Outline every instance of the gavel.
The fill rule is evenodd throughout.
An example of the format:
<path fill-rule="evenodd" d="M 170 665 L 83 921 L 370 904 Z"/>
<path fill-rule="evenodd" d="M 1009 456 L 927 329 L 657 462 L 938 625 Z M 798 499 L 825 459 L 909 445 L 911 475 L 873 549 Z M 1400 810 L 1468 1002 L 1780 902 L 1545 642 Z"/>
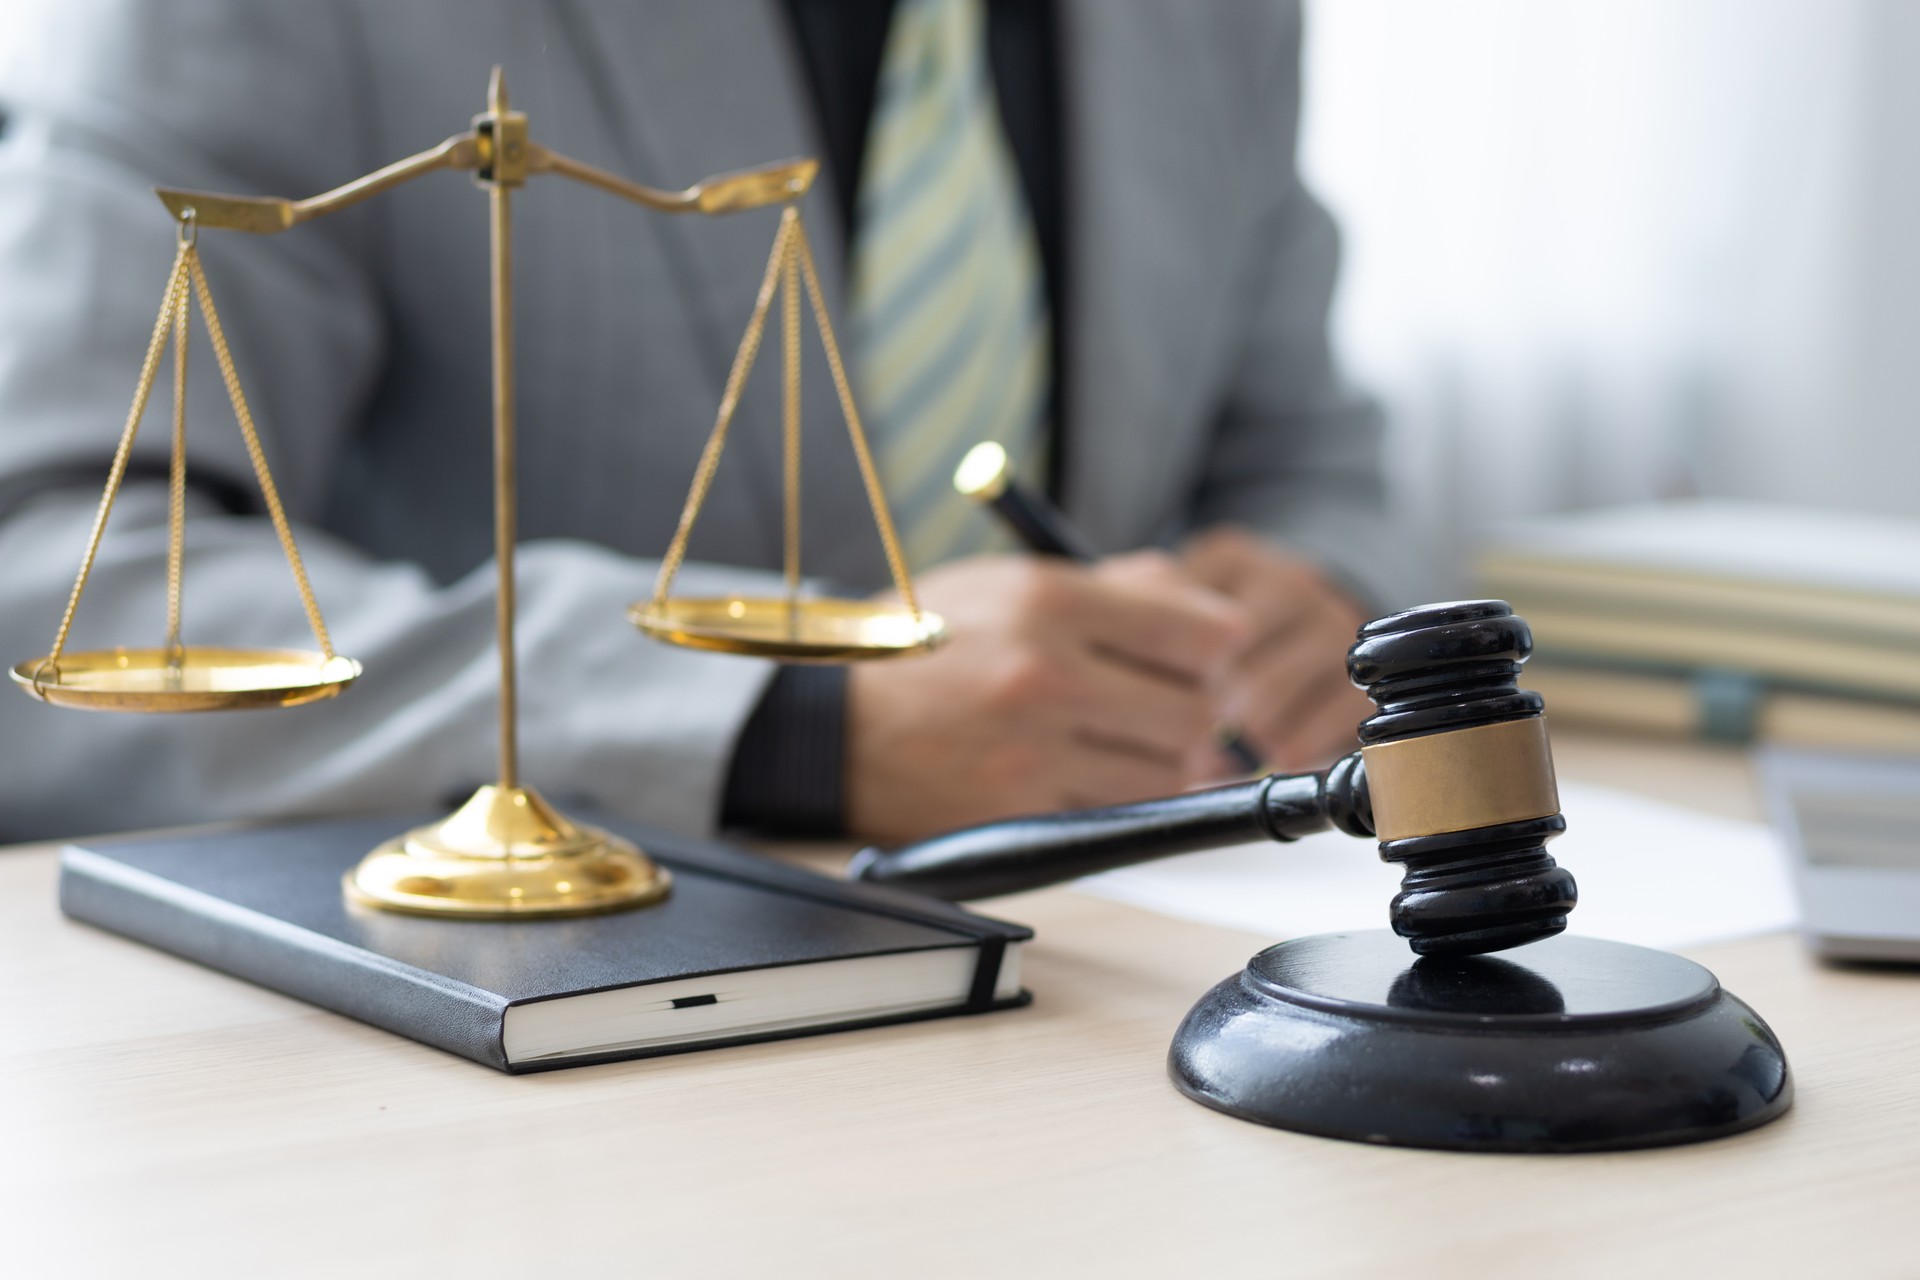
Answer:
<path fill-rule="evenodd" d="M 975 826 L 888 851 L 864 849 L 849 866 L 849 876 L 959 900 L 1023 891 L 1166 856 L 1261 839 L 1288 842 L 1331 828 L 1378 841 L 1380 857 L 1405 869 L 1389 911 L 1390 926 L 1421 956 L 1464 956 L 1508 949 L 1559 934 L 1577 900 L 1574 878 L 1545 851 L 1546 842 L 1564 831 L 1540 695 L 1518 688 L 1517 678 L 1532 649 L 1531 629 L 1503 600 L 1431 604 L 1363 625 L 1347 656 L 1347 672 L 1378 709 L 1358 726 L 1359 750 L 1320 772 L 1272 776 L 1134 804 L 1033 816 Z"/>
<path fill-rule="evenodd" d="M 1603 939 L 1562 935 L 1577 897 L 1573 878 L 1546 853 L 1545 842 L 1564 831 L 1540 696 L 1516 685 L 1533 643 L 1528 625 L 1500 600 L 1434 604 L 1367 623 L 1348 653 L 1348 673 L 1377 707 L 1358 727 L 1360 749 L 1323 772 L 1270 777 L 1148 802 L 996 822 L 856 859 L 850 874 L 957 899 L 1013 892 L 1181 852 L 1262 839 L 1289 841 L 1330 828 L 1379 840 L 1380 857 L 1405 869 L 1385 930 L 1348 931 L 1280 940 L 1206 992 L 1179 1024 L 1166 1061 L 1173 1083 L 1189 1098 L 1240 1119 L 1326 1137 L 1452 1150 L 1567 1152 L 1614 1150 L 1710 1139 L 1761 1125 L 1786 1112 L 1794 1092 L 1785 1053 L 1761 1016 L 1690 959 Z"/>

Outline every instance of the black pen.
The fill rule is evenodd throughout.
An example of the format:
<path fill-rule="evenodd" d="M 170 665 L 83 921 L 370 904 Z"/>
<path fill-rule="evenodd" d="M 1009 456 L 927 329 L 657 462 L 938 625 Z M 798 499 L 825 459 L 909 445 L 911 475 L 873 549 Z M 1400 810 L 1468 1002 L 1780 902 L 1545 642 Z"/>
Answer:
<path fill-rule="evenodd" d="M 954 473 L 953 484 L 957 492 L 993 510 L 1031 552 L 1091 564 L 1100 558 L 1091 546 L 1046 497 L 1024 486 L 1013 476 L 1005 449 L 995 442 L 984 442 L 971 448 Z M 1259 754 L 1240 735 L 1223 733 L 1221 745 L 1237 766 L 1249 773 L 1266 772 Z"/>

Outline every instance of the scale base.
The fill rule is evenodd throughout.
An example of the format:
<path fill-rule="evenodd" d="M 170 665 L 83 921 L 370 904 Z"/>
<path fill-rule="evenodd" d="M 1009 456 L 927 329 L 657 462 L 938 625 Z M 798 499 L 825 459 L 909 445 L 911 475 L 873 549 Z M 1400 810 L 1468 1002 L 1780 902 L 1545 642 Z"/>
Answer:
<path fill-rule="evenodd" d="M 519 919 L 592 914 L 645 906 L 666 898 L 672 878 L 631 843 L 597 829 L 571 823 L 530 788 L 483 786 L 450 817 L 382 843 L 345 877 L 344 889 L 349 902 L 409 914 L 484 919 Z"/>
<path fill-rule="evenodd" d="M 1242 1119 L 1321 1136 L 1391 1145 L 1468 1151 L 1575 1152 L 1649 1147 L 1717 1138 L 1761 1125 L 1785 1112 L 1792 1098 L 1791 1077 L 1781 1045 L 1764 1022 L 1700 965 L 1673 955 L 1624 944 L 1563 935 L 1495 956 L 1415 958 L 1403 940 L 1384 930 L 1295 939 L 1257 954 L 1242 973 L 1217 985 L 1187 1015 L 1174 1039 L 1168 1065 L 1176 1086 L 1194 1100 Z"/>

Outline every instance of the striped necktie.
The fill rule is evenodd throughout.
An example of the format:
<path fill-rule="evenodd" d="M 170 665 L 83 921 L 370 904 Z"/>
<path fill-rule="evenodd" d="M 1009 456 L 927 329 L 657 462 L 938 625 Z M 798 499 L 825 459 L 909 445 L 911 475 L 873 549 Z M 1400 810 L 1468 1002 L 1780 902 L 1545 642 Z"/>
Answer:
<path fill-rule="evenodd" d="M 1050 373 L 1050 331 L 1031 216 L 1000 121 L 985 57 L 983 0 L 899 0 L 888 31 L 858 196 L 850 316 L 855 375 L 909 561 L 916 569 L 1007 544 L 981 512 L 954 494 L 949 478 L 968 448 L 987 439 L 1001 442 L 1025 479 L 1036 482 L 1045 450 L 1042 418 Z"/>

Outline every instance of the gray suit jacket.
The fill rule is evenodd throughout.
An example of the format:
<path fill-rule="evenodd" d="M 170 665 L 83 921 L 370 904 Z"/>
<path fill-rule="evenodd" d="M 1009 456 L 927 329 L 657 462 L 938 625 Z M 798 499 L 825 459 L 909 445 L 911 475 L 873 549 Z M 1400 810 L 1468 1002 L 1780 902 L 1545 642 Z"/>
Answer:
<path fill-rule="evenodd" d="M 9 664 L 46 651 L 82 547 L 172 252 L 173 229 L 151 185 L 300 196 L 328 188 L 465 128 L 497 60 L 538 139 L 577 157 L 661 186 L 816 150 L 806 90 L 776 0 L 167 0 L 45 0 L 0 81 L 0 497 L 0 652 Z M 87 716 L 0 696 L 0 835 L 15 837 L 231 817 L 431 805 L 493 774 L 486 208 L 464 176 L 435 175 L 361 207 L 273 238 L 210 232 L 201 238 L 212 286 L 338 649 L 365 662 L 366 677 L 338 701 L 294 712 L 213 717 Z M 1219 520 L 1249 523 L 1317 558 L 1377 598 L 1389 597 L 1375 413 L 1336 377 L 1324 329 L 1337 252 L 1334 227 L 1295 178 L 1299 16 L 1293 3 L 1064 0 L 1061 18 L 1068 195 L 1070 514 L 1101 547 L 1125 549 Z M 668 540 L 772 237 L 772 211 L 705 219 L 661 217 L 554 178 L 536 178 L 515 202 L 522 530 L 520 645 L 524 773 L 555 797 L 578 795 L 691 832 L 712 826 L 732 742 L 770 673 L 764 663 L 658 647 L 623 621 Z M 308 638 L 294 591 L 266 520 L 200 497 L 190 520 L 184 616 L 189 643 L 300 644 Z M 776 389 L 770 360 L 757 372 L 693 549 L 688 586 L 739 586 L 780 564 Z M 859 590 L 885 584 L 884 567 L 817 350 L 805 370 L 807 570 Z M 157 644 L 163 620 L 165 493 L 152 479 L 132 480 L 117 510 L 70 647 Z M 190 433 L 194 474 L 229 493 L 258 498 L 204 340 L 196 335 Z M 833 202 L 817 191 L 806 206 L 831 302 L 838 307 L 844 268 Z M 139 457 L 165 465 L 165 376 Z"/>

